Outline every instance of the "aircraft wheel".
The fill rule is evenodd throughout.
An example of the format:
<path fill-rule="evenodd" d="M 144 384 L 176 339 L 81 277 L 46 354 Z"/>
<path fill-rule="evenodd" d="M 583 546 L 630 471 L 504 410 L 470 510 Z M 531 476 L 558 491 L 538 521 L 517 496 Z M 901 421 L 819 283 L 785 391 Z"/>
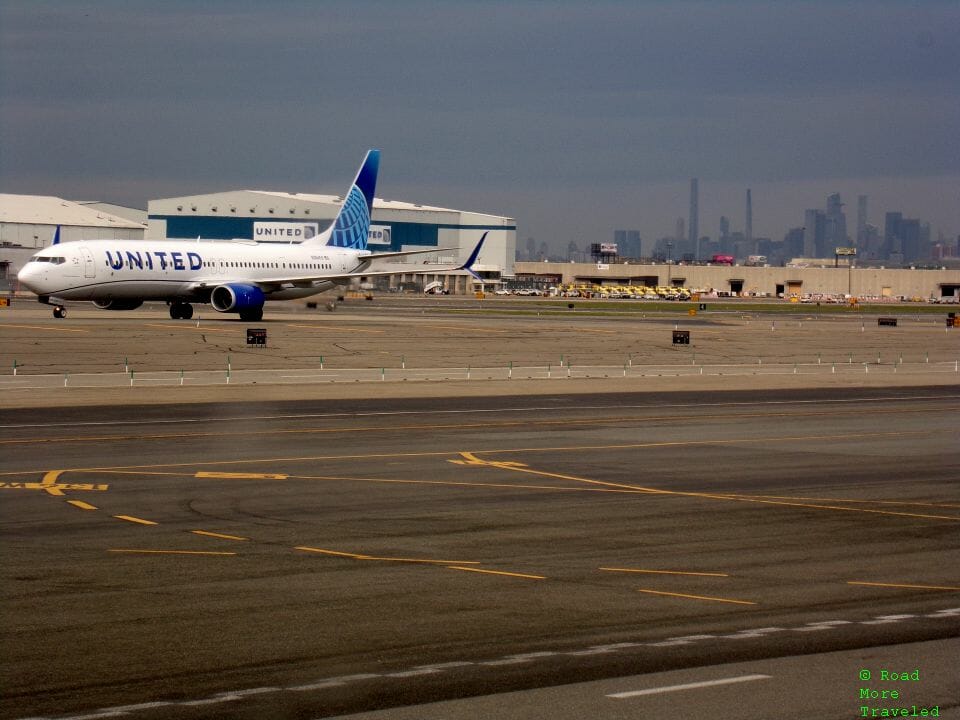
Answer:
<path fill-rule="evenodd" d="M 263 314 L 263 306 L 245 309 L 240 311 L 239 315 L 241 320 L 247 322 L 258 322 L 262 320 Z"/>
<path fill-rule="evenodd" d="M 175 302 L 169 306 L 169 311 L 171 319 L 190 319 L 194 313 L 191 304 Z"/>
<path fill-rule="evenodd" d="M 67 312 L 65 307 L 57 305 L 53 309 L 53 314 L 54 318 L 61 319 L 66 317 Z"/>

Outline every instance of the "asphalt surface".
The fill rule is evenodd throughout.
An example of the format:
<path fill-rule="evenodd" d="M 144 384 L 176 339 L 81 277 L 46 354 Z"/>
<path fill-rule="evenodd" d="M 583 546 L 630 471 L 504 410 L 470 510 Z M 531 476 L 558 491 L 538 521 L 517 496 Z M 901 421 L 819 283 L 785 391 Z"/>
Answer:
<path fill-rule="evenodd" d="M 3 424 L 1 534 L 3 552 L 2 717 L 316 718 L 614 678 L 695 669 L 747 662 L 940 641 L 947 648 L 913 663 L 934 677 L 955 673 L 913 697 L 939 702 L 943 684 L 958 697 L 954 661 L 960 633 L 960 449 L 956 427 L 960 393 L 948 386 L 931 388 L 839 389 L 763 392 L 561 395 L 475 399 L 399 399 L 23 409 Z M 841 702 L 831 717 L 854 717 L 853 657 L 835 681 Z M 742 687 L 734 693 L 748 717 L 770 717 L 769 698 Z"/>
<path fill-rule="evenodd" d="M 772 303 L 770 312 L 709 310 L 690 317 L 681 305 L 673 312 L 648 310 L 637 300 L 622 305 L 576 301 L 573 310 L 528 298 L 477 301 L 458 297 L 431 298 L 379 297 L 373 303 L 350 298 L 336 311 L 306 310 L 301 303 L 273 303 L 259 327 L 267 331 L 267 346 L 246 345 L 247 324 L 201 307 L 192 321 L 170 321 L 162 304 L 127 312 L 96 311 L 89 303 L 72 305 L 67 320 L 53 320 L 47 307 L 23 299 L 0 311 L 0 409 L 84 404 L 234 402 L 371 397 L 482 397 L 497 395 L 650 391 L 914 386 L 960 384 L 960 328 L 945 328 L 946 313 L 924 314 L 908 306 L 896 308 L 898 327 L 878 326 L 879 311 L 818 314 L 816 307 L 796 306 L 786 315 Z M 690 344 L 672 344 L 674 330 L 690 332 Z M 194 387 L 192 378 L 201 373 L 216 387 Z M 156 373 L 167 373 L 164 387 L 155 386 Z M 258 373 L 257 385 L 251 384 L 250 373 Z M 324 373 L 323 382 L 308 379 Z M 512 367 L 514 380 L 505 381 Z"/>

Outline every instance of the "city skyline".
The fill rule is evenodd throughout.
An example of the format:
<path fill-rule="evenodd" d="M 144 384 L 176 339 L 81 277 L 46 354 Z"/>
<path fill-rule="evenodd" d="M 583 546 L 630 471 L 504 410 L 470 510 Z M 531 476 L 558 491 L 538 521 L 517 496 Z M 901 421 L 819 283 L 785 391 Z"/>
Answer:
<path fill-rule="evenodd" d="M 752 190 L 754 237 L 780 237 L 829 194 L 870 197 L 870 222 L 878 224 L 889 210 L 928 220 L 936 233 L 960 234 L 960 95 L 955 78 L 960 62 L 960 5 L 952 0 L 838 0 L 831 2 L 660 0 L 534 3 L 510 0 L 489 3 L 470 1 L 331 0 L 321 4 L 284 0 L 270 4 L 37 0 L 0 0 L 0 191 L 145 206 L 150 199 L 247 188 L 340 194 L 340 179 L 368 147 L 380 147 L 385 162 L 377 196 L 515 217 L 520 238 L 532 236 L 560 251 L 571 242 L 607 241 L 615 228 L 639 228 L 645 238 L 666 236 L 689 211 L 689 180 L 699 178 L 698 233 L 716 236 L 721 215 L 744 231 L 744 191 Z"/>
<path fill-rule="evenodd" d="M 870 212 L 870 196 L 857 195 L 855 210 L 847 211 L 853 204 L 844 200 L 840 193 L 829 193 L 819 206 L 802 210 L 803 221 L 786 229 L 781 234 L 757 235 L 752 232 L 752 189 L 745 188 L 745 206 L 742 225 L 732 222 L 730 216 L 720 215 L 717 232 L 705 231 L 698 232 L 693 229 L 699 222 L 699 184 L 694 177 L 689 182 L 688 215 L 676 217 L 673 233 L 650 236 L 635 228 L 613 230 L 613 242 L 619 244 L 619 256 L 627 258 L 683 259 L 687 261 L 705 261 L 710 252 L 734 255 L 741 259 L 751 255 L 773 254 L 780 261 L 792 258 L 832 258 L 836 248 L 854 248 L 860 261 L 889 261 L 893 264 L 919 262 L 948 258 L 960 258 L 960 235 L 949 235 L 934 228 L 927 218 L 911 218 L 901 211 L 885 211 L 882 218 L 874 218 Z M 564 259 L 588 255 L 586 247 L 570 240 L 565 255 L 528 236 L 523 242 L 518 242 L 518 257 L 525 259 L 544 257 L 545 251 L 553 258 Z M 796 239 L 796 248 L 791 247 L 791 239 Z M 599 242 L 609 242 L 611 238 L 600 238 Z"/>

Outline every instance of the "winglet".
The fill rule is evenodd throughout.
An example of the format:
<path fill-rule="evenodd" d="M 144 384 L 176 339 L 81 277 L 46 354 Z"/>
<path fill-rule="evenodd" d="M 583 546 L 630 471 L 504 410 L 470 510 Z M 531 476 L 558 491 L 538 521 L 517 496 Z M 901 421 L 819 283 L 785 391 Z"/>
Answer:
<path fill-rule="evenodd" d="M 477 261 L 483 245 L 488 233 L 484 231 L 484 233 L 467 260 L 459 269 L 467 271 L 471 275 L 478 281 L 483 282 L 483 280 L 480 275 L 475 272 L 472 267 Z"/>
<path fill-rule="evenodd" d="M 61 240 L 61 226 L 57 225 L 53 239 L 51 245 L 56 245 L 60 244 Z"/>

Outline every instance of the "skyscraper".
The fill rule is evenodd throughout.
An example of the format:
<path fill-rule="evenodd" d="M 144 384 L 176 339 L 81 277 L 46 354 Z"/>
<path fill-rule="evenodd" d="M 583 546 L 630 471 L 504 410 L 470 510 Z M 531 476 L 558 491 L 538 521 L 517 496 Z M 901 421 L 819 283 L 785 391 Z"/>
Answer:
<path fill-rule="evenodd" d="M 614 241 L 618 247 L 618 253 L 620 257 L 629 258 L 638 258 L 642 257 L 642 249 L 640 232 L 637 230 L 614 230 Z"/>
<path fill-rule="evenodd" d="M 846 227 L 846 217 L 842 210 L 843 206 L 839 193 L 835 193 L 827 197 L 826 225 L 825 229 L 824 246 L 818 249 L 821 257 L 831 256 L 836 247 L 846 247 L 849 243 Z"/>
<path fill-rule="evenodd" d="M 901 212 L 887 212 L 885 215 L 885 221 L 882 254 L 882 258 L 888 258 L 892 254 L 899 254 L 901 251 L 901 236 L 900 227 L 903 217 Z"/>
<path fill-rule="evenodd" d="M 752 247 L 753 239 L 753 221 L 752 204 L 751 189 L 746 189 L 746 207 L 745 230 L 745 238 L 749 246 L 751 246 L 751 253 L 756 249 Z"/>
<path fill-rule="evenodd" d="M 866 243 L 867 211 L 867 206 L 868 196 L 864 195 L 859 195 L 858 200 L 856 247 L 865 249 Z"/>
<path fill-rule="evenodd" d="M 700 260 L 699 246 L 698 221 L 698 178 L 693 178 L 690 182 L 690 199 L 688 229 L 688 240 L 696 261 Z"/>
<path fill-rule="evenodd" d="M 805 211 L 805 222 L 803 230 L 803 257 L 808 258 L 821 257 L 819 253 L 823 252 L 825 235 L 826 217 L 822 211 L 815 209 L 809 209 Z"/>

